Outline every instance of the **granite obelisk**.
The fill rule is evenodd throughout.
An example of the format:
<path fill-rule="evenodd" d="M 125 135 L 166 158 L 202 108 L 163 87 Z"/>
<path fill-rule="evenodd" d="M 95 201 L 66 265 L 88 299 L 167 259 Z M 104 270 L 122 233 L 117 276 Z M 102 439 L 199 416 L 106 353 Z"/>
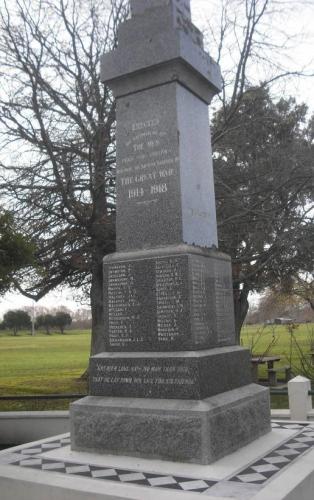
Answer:
<path fill-rule="evenodd" d="M 101 78 L 113 91 L 117 104 L 117 252 L 104 259 L 105 321 L 100 353 L 90 359 L 90 396 L 71 405 L 71 437 L 73 449 L 208 464 L 270 431 L 269 390 L 251 383 L 249 351 L 235 345 L 230 257 L 218 251 L 208 106 L 212 98 L 222 87 L 219 67 L 204 50 L 202 33 L 191 23 L 190 0 L 131 0 L 131 18 L 119 27 L 118 48 L 103 57 Z"/>

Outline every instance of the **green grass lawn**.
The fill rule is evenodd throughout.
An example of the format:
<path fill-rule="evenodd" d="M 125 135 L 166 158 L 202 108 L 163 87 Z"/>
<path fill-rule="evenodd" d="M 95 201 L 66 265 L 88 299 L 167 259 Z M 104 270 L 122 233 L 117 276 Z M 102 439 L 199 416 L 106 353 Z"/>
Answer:
<path fill-rule="evenodd" d="M 267 326 L 259 325 L 245 326 L 242 330 L 241 341 L 243 346 L 248 347 L 254 355 L 277 355 L 282 358 L 276 365 L 277 367 L 290 365 L 292 368 L 292 375 L 302 374 L 314 381 L 314 368 L 311 364 L 311 357 L 309 353 L 314 347 L 314 323 L 310 324 L 301 324 L 291 331 L 289 325 L 277 325 Z M 273 409 L 284 408 L 288 408 L 288 396 L 271 395 L 271 406 Z M 259 377 L 263 379 L 267 379 L 267 372 L 266 365 L 259 365 Z M 278 376 L 279 384 L 283 374 L 279 373 Z"/>
<path fill-rule="evenodd" d="M 87 393 L 87 383 L 80 378 L 86 369 L 88 364 L 90 341 L 90 331 L 67 331 L 65 335 L 57 334 L 49 335 L 38 333 L 33 337 L 26 333 L 19 334 L 15 337 L 7 334 L 0 334 L 0 395 L 25 395 L 79 393 Z M 0 402 L 0 411 L 20 409 L 62 409 L 68 407 L 68 401 L 53 401 L 47 402 L 41 401 L 36 403 L 22 402 Z"/>
<path fill-rule="evenodd" d="M 53 394 L 82 394 L 87 392 L 87 384 L 81 377 L 88 365 L 90 342 L 90 331 L 67 331 L 65 335 L 54 333 L 50 336 L 39 332 L 33 337 L 27 332 L 20 333 L 15 337 L 6 332 L 0 332 L 0 395 L 30 395 Z M 291 364 L 294 374 L 302 373 L 298 344 L 305 354 L 309 353 L 314 336 L 314 324 L 305 324 L 298 327 L 293 333 L 292 338 L 286 326 L 264 327 L 257 325 L 244 327 L 242 333 L 242 344 L 259 354 L 278 354 L 282 358 L 279 364 L 284 365 Z M 14 402 L 0 402 L 0 411 L 25 410 L 67 409 L 69 401 Z M 273 407 L 287 407 L 287 398 L 275 396 L 272 402 Z M 266 368 L 260 366 L 260 376 L 266 378 Z M 304 374 L 313 377 L 314 372 L 309 362 L 310 373 Z"/>
<path fill-rule="evenodd" d="M 309 376 L 314 374 L 314 372 L 311 366 L 309 353 L 314 347 L 314 323 L 296 325 L 291 334 L 290 325 L 275 325 L 267 326 L 259 325 L 245 326 L 242 330 L 241 341 L 243 346 L 248 347 L 253 354 L 260 354 L 279 355 L 281 359 L 277 366 L 291 365 L 293 373 L 298 374 L 307 369 L 311 373 L 302 373 Z M 266 376 L 266 367 L 260 365 L 259 369 L 262 376 Z M 301 351 L 305 356 L 304 361 L 305 365 L 302 368 Z"/>

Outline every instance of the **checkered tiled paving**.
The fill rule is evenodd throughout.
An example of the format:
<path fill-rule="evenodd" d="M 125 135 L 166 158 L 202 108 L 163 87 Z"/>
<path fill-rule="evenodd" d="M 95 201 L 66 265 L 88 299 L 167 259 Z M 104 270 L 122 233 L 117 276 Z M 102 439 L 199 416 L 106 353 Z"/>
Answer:
<path fill-rule="evenodd" d="M 14 452 L 14 458 L 9 464 L 32 469 L 38 469 L 48 472 L 55 472 L 92 478 L 99 480 L 107 480 L 140 485 L 157 488 L 163 488 L 202 493 L 206 493 L 220 481 L 213 479 L 198 479 L 187 477 L 137 471 L 106 466 L 99 466 L 86 463 L 78 463 L 46 458 L 43 453 L 70 445 L 70 437 L 65 437 L 59 440 L 41 443 L 33 447 L 25 447 Z M 307 451 L 314 447 L 314 424 L 306 423 L 272 422 L 273 428 L 289 429 L 295 431 L 294 435 L 257 461 L 247 466 L 225 481 L 235 483 L 262 485 L 298 457 Z"/>
<path fill-rule="evenodd" d="M 45 471 L 56 472 L 93 478 L 103 480 L 107 480 L 153 487 L 172 489 L 197 492 L 205 492 L 218 481 L 203 480 L 179 476 L 141 472 L 124 469 L 113 468 L 86 464 L 47 459 L 40 456 L 41 451 L 37 451 L 41 448 L 32 448 L 27 456 L 27 450 L 24 449 L 20 460 L 12 462 L 11 465 L 16 465 L 33 469 L 39 469 Z M 59 443 L 55 442 L 50 444 L 55 446 L 56 449 Z M 48 449 L 53 449 L 52 446 Z"/>
<path fill-rule="evenodd" d="M 288 422 L 290 421 L 284 422 L 272 421 L 272 428 L 274 429 L 278 428 L 287 429 L 291 429 L 298 430 L 303 429 L 309 427 L 313 427 L 314 429 L 314 423 L 312 422 L 304 422 L 300 423 L 294 422 Z"/>
<path fill-rule="evenodd" d="M 260 484 L 265 482 L 298 457 L 305 452 L 314 447 L 314 428 L 307 426 L 299 426 L 301 424 L 293 424 L 299 427 L 294 427 L 291 424 L 289 428 L 301 429 L 301 432 L 281 445 L 264 457 L 243 470 L 231 479 L 233 481 L 237 481 L 249 483 Z M 288 428 L 285 425 L 284 428 Z"/>
<path fill-rule="evenodd" d="M 65 446 L 70 445 L 70 436 L 59 439 L 58 439 L 59 440 L 49 442 L 45 442 L 38 444 L 36 444 L 36 447 L 25 447 L 17 452 L 18 453 L 29 456 L 41 454 L 41 453 L 45 452 L 64 447 Z"/>

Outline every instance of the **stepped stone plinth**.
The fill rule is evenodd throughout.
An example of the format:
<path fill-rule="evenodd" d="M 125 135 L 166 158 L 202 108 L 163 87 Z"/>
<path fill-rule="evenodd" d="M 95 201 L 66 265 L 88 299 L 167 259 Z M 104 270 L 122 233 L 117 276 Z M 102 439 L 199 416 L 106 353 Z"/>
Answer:
<path fill-rule="evenodd" d="M 190 0 L 131 0 L 131 18 L 119 27 L 117 48 L 103 57 L 101 72 L 103 82 L 111 88 L 116 99 L 117 129 L 117 162 L 116 173 L 117 209 L 117 252 L 104 258 L 104 302 L 105 314 L 103 335 L 98 339 L 99 353 L 90 359 L 90 396 L 71 405 L 71 441 L 73 449 L 207 464 L 243 446 L 270 431 L 269 390 L 251 383 L 249 351 L 235 345 L 232 279 L 230 257 L 218 251 L 218 244 L 208 107 L 212 98 L 221 88 L 220 68 L 204 50 L 202 33 L 191 23 Z"/>

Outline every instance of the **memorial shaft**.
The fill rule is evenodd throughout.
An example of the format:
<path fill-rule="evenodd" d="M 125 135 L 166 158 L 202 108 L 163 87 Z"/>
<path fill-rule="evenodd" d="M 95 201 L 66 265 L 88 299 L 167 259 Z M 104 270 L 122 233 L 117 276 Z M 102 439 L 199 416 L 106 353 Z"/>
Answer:
<path fill-rule="evenodd" d="M 102 67 L 102 79 L 113 89 L 117 102 L 117 218 L 117 255 L 105 263 L 105 350 L 153 350 L 202 348 L 234 343 L 232 291 L 229 258 L 217 253 L 210 263 L 200 252 L 184 252 L 179 246 L 184 244 L 206 249 L 218 246 L 208 110 L 208 104 L 221 85 L 219 66 L 203 51 L 203 34 L 191 23 L 189 2 L 156 0 L 152 1 L 134 0 L 131 4 L 132 18 L 120 27 L 118 49 L 104 56 Z M 138 253 L 130 257 L 127 253 L 133 250 Z"/>
<path fill-rule="evenodd" d="M 219 68 L 203 50 L 202 35 L 190 21 L 188 2 L 134 1 L 131 5 L 132 19 L 120 27 L 118 49 L 103 57 L 102 78 L 112 87 L 117 100 L 117 250 L 121 251 L 184 243 L 210 248 L 217 245 L 217 235 L 210 138 L 207 104 L 220 88 L 221 82 Z"/>
<path fill-rule="evenodd" d="M 103 57 L 101 73 L 102 81 L 112 89 L 117 102 L 117 171 L 116 180 L 117 202 L 117 252 L 104 258 L 104 332 L 98 343 L 101 352 L 90 359 L 90 396 L 72 405 L 72 448 L 200 463 L 209 463 L 270 430 L 268 391 L 251 383 L 249 352 L 235 345 L 232 285 L 230 258 L 218 250 L 208 105 L 221 86 L 220 68 L 204 50 L 202 33 L 191 23 L 190 0 L 131 0 L 131 18 L 119 27 L 118 48 Z M 231 438 L 228 442 L 222 437 L 227 435 Z"/>

